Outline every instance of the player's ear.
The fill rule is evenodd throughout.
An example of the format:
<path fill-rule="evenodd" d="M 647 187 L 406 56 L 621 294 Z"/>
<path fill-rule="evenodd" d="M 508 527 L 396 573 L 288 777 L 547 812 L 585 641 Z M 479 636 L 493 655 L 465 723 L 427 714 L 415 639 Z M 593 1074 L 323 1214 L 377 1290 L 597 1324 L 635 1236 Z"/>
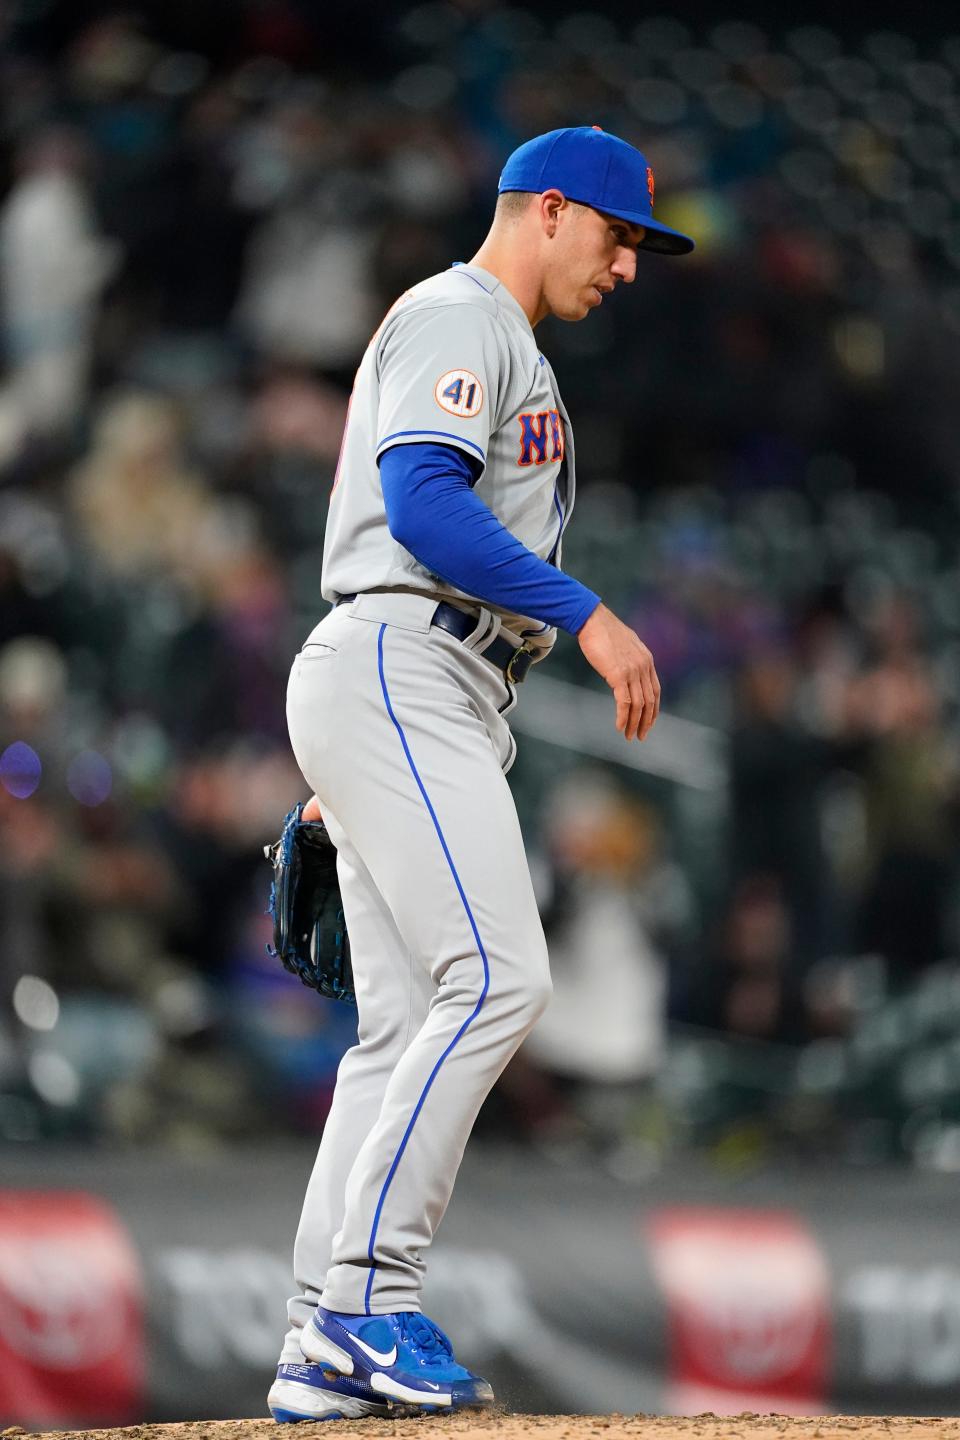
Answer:
<path fill-rule="evenodd" d="M 539 198 L 539 209 L 541 222 L 546 233 L 552 238 L 556 232 L 559 221 L 559 213 L 565 206 L 567 202 L 561 191 L 554 189 L 542 192 Z"/>

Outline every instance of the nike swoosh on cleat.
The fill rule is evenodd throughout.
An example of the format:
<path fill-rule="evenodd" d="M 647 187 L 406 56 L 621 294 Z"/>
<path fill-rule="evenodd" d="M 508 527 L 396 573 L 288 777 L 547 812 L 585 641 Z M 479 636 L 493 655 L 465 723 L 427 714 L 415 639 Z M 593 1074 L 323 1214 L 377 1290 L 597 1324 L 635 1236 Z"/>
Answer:
<path fill-rule="evenodd" d="M 433 1382 L 418 1380 L 416 1386 L 405 1385 L 394 1378 L 374 1371 L 370 1378 L 370 1383 L 372 1390 L 393 1400 L 415 1405 L 422 1405 L 429 1398 L 429 1409 L 440 1407 L 452 1408 L 452 1395 Z M 435 1393 L 430 1397 L 422 1386 L 426 1386 Z"/>
<path fill-rule="evenodd" d="M 355 1344 L 376 1364 L 386 1367 L 392 1366 L 397 1361 L 398 1350 L 395 1344 L 390 1352 L 380 1352 L 356 1336 L 351 1336 Z"/>

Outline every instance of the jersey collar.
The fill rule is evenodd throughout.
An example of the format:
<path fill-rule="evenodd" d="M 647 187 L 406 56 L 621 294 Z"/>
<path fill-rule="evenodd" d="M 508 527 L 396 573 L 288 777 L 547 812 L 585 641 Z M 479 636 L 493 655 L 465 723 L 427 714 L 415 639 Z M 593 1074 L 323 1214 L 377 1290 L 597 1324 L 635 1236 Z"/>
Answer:
<path fill-rule="evenodd" d="M 496 295 L 497 300 L 517 317 L 532 336 L 533 331 L 528 318 L 520 303 L 503 283 L 489 272 L 480 267 L 462 262 L 454 262 L 451 268 L 473 281 L 489 294 Z"/>

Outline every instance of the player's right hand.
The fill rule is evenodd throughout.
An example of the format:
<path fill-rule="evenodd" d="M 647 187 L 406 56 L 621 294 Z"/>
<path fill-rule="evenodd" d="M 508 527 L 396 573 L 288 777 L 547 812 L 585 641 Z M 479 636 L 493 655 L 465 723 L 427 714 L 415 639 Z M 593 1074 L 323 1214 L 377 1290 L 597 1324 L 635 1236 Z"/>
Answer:
<path fill-rule="evenodd" d="M 602 602 L 594 611 L 580 630 L 577 638 L 585 658 L 612 689 L 616 703 L 616 727 L 628 739 L 645 739 L 656 719 L 660 708 L 660 686 L 651 652 L 635 632 L 616 617 Z"/>

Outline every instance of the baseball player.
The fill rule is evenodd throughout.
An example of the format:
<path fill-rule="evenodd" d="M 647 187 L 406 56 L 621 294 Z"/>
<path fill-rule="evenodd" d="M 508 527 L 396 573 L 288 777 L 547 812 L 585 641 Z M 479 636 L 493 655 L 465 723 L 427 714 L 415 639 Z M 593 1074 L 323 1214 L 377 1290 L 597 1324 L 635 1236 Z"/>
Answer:
<path fill-rule="evenodd" d="M 574 448 L 570 421 L 533 329 L 547 314 L 577 322 L 634 276 L 639 250 L 688 253 L 694 242 L 653 218 L 653 173 L 638 150 L 596 126 L 551 131 L 524 144 L 505 162 L 492 228 L 473 259 L 419 283 L 393 306 L 370 343 L 357 372 L 327 521 L 321 589 L 331 606 L 294 661 L 287 697 L 293 753 L 316 798 L 335 845 L 358 1003 L 358 1043 L 344 1056 L 294 1247 L 298 1292 L 288 1304 L 290 1327 L 267 1404 L 281 1422 L 488 1406 L 492 1387 L 457 1363 L 447 1336 L 420 1311 L 426 1254 L 447 1205 L 473 1122 L 488 1092 L 542 1011 L 551 995 L 547 952 L 506 773 L 516 753 L 507 718 L 529 667 L 549 654 L 559 626 L 577 636 L 583 655 L 614 691 L 617 727 L 627 740 L 645 739 L 658 714 L 660 689 L 652 657 L 642 640 L 560 565 L 562 537 L 574 503 Z"/>

